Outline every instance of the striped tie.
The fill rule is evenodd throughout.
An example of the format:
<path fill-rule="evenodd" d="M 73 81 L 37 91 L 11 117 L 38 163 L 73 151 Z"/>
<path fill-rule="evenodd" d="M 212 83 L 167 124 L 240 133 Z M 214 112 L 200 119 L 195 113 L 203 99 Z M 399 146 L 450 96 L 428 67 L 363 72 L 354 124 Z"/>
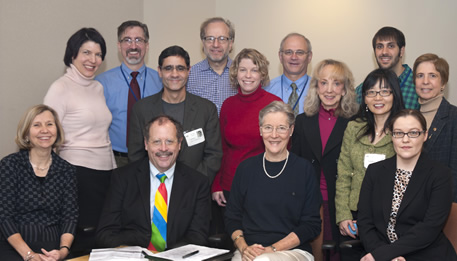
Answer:
<path fill-rule="evenodd" d="M 289 86 L 291 86 L 293 90 L 292 91 L 291 95 L 289 96 L 288 103 L 291 107 L 294 112 L 294 114 L 296 117 L 299 111 L 298 108 L 297 99 L 298 101 L 297 85 L 294 83 L 293 83 Z M 294 107 L 295 105 L 295 109 Z"/>
<path fill-rule="evenodd" d="M 166 246 L 167 226 L 167 191 L 164 182 L 167 177 L 166 175 L 162 173 L 155 176 L 159 179 L 161 183 L 155 195 L 155 201 L 153 214 L 152 225 L 151 223 L 152 233 L 150 243 L 147 249 L 160 252 L 165 250 Z"/>

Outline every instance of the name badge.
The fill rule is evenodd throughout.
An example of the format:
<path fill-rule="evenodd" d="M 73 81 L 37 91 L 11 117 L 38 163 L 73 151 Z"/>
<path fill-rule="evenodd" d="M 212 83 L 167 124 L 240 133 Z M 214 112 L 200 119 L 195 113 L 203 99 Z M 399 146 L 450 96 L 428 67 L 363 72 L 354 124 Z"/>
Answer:
<path fill-rule="evenodd" d="M 204 142 L 205 140 L 204 134 L 202 128 L 200 128 L 189 132 L 185 132 L 184 135 L 184 136 L 189 147 L 193 146 L 200 143 Z"/>
<path fill-rule="evenodd" d="M 386 155 L 382 154 L 365 154 L 364 161 L 364 167 L 367 168 L 370 164 L 378 162 L 384 160 L 386 157 Z"/>

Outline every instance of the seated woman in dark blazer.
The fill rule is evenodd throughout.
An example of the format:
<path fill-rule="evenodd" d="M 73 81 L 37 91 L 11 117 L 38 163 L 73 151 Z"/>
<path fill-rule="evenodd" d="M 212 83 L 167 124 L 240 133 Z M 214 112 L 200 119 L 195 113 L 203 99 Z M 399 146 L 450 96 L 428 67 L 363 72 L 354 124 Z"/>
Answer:
<path fill-rule="evenodd" d="M 364 261 L 377 260 L 457 260 L 457 256 L 451 244 L 442 231 L 444 225 L 452 204 L 452 179 L 450 169 L 439 163 L 429 159 L 422 151 L 423 145 L 427 138 L 426 123 L 425 119 L 419 111 L 413 110 L 402 110 L 393 117 L 389 125 L 389 129 L 392 134 L 392 140 L 396 156 L 380 162 L 371 164 L 367 169 L 360 193 L 358 218 L 359 234 L 365 249 L 368 253 L 360 260 Z"/>

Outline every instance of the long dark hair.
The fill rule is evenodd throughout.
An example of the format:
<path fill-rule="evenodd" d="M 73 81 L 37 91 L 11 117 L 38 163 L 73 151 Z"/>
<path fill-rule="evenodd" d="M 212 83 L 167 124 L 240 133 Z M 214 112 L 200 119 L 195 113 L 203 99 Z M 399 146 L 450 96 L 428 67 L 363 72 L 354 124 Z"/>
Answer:
<path fill-rule="evenodd" d="M 392 107 L 389 116 L 385 122 L 383 127 L 383 131 L 388 130 L 388 125 L 391 119 L 396 113 L 404 108 L 404 104 L 401 92 L 398 78 L 394 72 L 390 70 L 386 69 L 377 69 L 368 74 L 368 75 L 365 79 L 362 86 L 362 99 L 357 117 L 356 117 L 358 121 L 363 121 L 367 123 L 365 127 L 360 130 L 358 134 L 357 139 L 359 139 L 364 136 L 369 135 L 372 137 L 370 142 L 374 141 L 376 131 L 375 127 L 375 123 L 374 114 L 369 110 L 367 110 L 367 105 L 365 102 L 366 91 L 372 88 L 379 81 L 381 86 L 388 88 L 392 91 L 393 98 Z"/>

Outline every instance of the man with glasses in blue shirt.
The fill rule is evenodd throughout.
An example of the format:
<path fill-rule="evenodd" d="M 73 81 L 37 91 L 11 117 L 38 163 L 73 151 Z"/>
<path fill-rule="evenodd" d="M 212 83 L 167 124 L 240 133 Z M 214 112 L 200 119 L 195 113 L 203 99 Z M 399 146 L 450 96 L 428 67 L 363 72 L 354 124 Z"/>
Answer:
<path fill-rule="evenodd" d="M 149 34 L 147 25 L 137 21 L 127 21 L 118 26 L 118 49 L 122 57 L 122 64 L 95 77 L 104 87 L 104 93 L 107 105 L 112 114 L 112 122 L 109 129 L 109 135 L 118 168 L 128 163 L 128 153 L 127 142 L 129 114 L 130 110 L 137 101 L 143 98 L 154 94 L 160 91 L 162 87 L 161 81 L 157 71 L 145 66 L 144 58 L 149 48 Z"/>
<path fill-rule="evenodd" d="M 279 58 L 283 68 L 283 74 L 271 80 L 270 85 L 264 88 L 265 90 L 277 96 L 290 105 L 294 112 L 295 116 L 303 112 L 304 101 L 312 78 L 307 73 L 308 66 L 312 59 L 312 50 L 310 41 L 304 36 L 298 33 L 289 33 L 281 42 L 279 52 Z"/>
<path fill-rule="evenodd" d="M 203 46 L 203 51 L 207 58 L 192 66 L 187 87 L 187 91 L 191 93 L 212 101 L 216 106 L 219 114 L 223 103 L 227 98 L 236 94 L 238 90 L 230 85 L 229 76 L 229 68 L 232 62 L 228 56 L 231 51 L 235 36 L 235 31 L 230 21 L 220 17 L 214 17 L 208 19 L 202 23 L 200 30 L 200 36 Z"/>

